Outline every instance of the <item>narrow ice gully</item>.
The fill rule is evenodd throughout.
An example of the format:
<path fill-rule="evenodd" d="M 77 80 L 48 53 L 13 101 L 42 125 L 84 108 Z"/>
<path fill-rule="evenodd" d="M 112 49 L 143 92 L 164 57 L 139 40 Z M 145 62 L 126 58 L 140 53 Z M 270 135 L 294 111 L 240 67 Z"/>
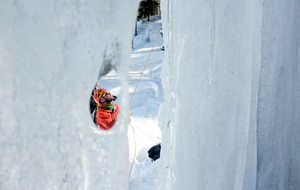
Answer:
<path fill-rule="evenodd" d="M 136 91 L 133 97 L 130 105 L 130 109 L 133 113 L 131 117 L 131 125 L 128 132 L 130 156 L 130 166 L 134 161 L 132 170 L 130 174 L 129 190 L 156 189 L 156 177 L 159 160 L 152 162 L 148 155 L 147 151 L 153 146 L 161 142 L 161 133 L 157 119 L 159 107 L 163 101 L 163 91 L 161 83 L 160 75 L 164 52 L 162 49 L 163 44 L 162 33 L 159 33 L 161 25 L 161 21 L 160 16 L 150 17 L 149 23 L 146 18 L 137 23 L 138 35 L 133 37 L 133 47 L 131 55 L 131 61 L 129 75 L 129 97 L 131 98 L 136 87 Z M 111 71 L 105 76 L 101 77 L 100 84 L 102 87 L 107 88 L 114 94 L 118 96 L 120 95 L 120 90 L 119 77 L 115 71 Z M 138 80 L 141 76 L 141 80 L 138 84 Z M 149 56 L 149 59 L 146 66 L 145 65 Z M 142 71 L 145 66 L 143 74 Z M 116 103 L 120 102 L 118 99 Z"/>
<path fill-rule="evenodd" d="M 158 114 L 158 124 L 162 131 L 162 156 L 159 167 L 157 188 L 165 190 L 182 189 L 259 189 L 300 189 L 300 133 L 299 129 L 300 123 L 299 33 L 300 29 L 300 2 L 296 0 L 285 1 L 279 0 L 195 0 L 191 1 L 175 0 L 161 0 L 161 6 L 165 48 L 164 59 L 161 70 L 161 77 L 164 96 Z M 39 1 L 29 0 L 25 2 L 4 0 L 0 7 L 0 97 L 1 103 L 0 112 L 1 148 L 0 179 L 1 189 L 128 189 L 129 152 L 128 139 L 128 114 L 126 109 L 121 112 L 121 118 L 113 129 L 105 133 L 95 129 L 89 115 L 88 103 L 91 90 L 103 66 L 111 66 L 117 68 L 121 89 L 121 107 L 128 107 L 128 97 L 131 46 L 135 19 L 139 1 L 126 1 L 122 0 L 108 1 L 99 0 L 91 1 Z M 136 109 L 134 113 L 136 117 L 145 111 L 136 103 L 130 106 Z M 155 83 L 151 96 L 156 97 Z"/>

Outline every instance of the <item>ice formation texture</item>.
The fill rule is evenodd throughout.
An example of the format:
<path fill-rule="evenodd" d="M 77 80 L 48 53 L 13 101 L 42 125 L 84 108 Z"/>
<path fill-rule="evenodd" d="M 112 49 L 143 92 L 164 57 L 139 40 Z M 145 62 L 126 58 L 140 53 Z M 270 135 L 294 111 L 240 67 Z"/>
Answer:
<path fill-rule="evenodd" d="M 230 0 L 202 0 L 196 1 L 170 0 L 161 2 L 164 39 L 166 51 L 161 73 L 165 95 L 163 104 L 160 108 L 159 122 L 163 133 L 162 150 L 162 159 L 160 168 L 158 188 L 163 190 L 170 189 L 262 189 L 300 189 L 300 78 L 300 37 L 300 2 L 296 0 L 289 1 L 271 0 Z"/>
<path fill-rule="evenodd" d="M 161 163 L 159 174 L 158 189 L 262 189 L 300 189 L 300 105 L 300 81 L 299 76 L 300 38 L 300 2 L 296 0 L 285 1 L 275 0 L 196 0 L 192 1 L 174 0 L 161 1 L 165 52 L 165 56 L 161 75 L 165 95 L 163 104 L 160 109 L 159 120 L 163 135 Z M 116 68 L 119 75 L 123 101 L 120 106 L 127 107 L 128 71 L 134 24 L 138 4 L 137 0 L 126 1 L 122 0 L 108 1 L 101 0 L 85 1 L 11 1 L 3 0 L 0 7 L 0 98 L 1 102 L 0 113 L 1 146 L 0 180 L 1 189 L 128 189 L 128 160 L 127 117 L 124 109 L 120 122 L 109 132 L 101 132 L 95 129 L 90 117 L 88 104 L 90 93 L 100 73 L 106 73 L 105 68 Z"/>
<path fill-rule="evenodd" d="M 0 111 L 0 128 L 1 134 L 0 143 L 1 151 L 0 174 L 0 189 L 127 189 L 128 183 L 128 148 L 127 129 L 128 117 L 125 109 L 120 120 L 110 132 L 102 132 L 97 130 L 92 122 L 89 112 L 89 97 L 100 72 L 104 73 L 104 65 L 116 68 L 120 78 L 121 88 L 124 92 L 122 106 L 127 107 L 128 72 L 131 49 L 131 41 L 134 31 L 134 25 L 139 1 L 135 0 L 127 1 L 120 0 L 112 1 L 99 0 L 87 1 L 57 1 L 53 0 L 45 1 L 15 1 L 3 0 L 0 7 L 0 98 L 1 102 Z"/>

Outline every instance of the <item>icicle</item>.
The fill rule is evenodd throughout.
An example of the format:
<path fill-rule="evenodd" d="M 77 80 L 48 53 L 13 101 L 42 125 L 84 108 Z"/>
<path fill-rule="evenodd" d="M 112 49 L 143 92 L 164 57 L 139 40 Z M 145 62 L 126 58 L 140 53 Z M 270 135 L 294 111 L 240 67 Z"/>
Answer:
<path fill-rule="evenodd" d="M 215 43 L 216 45 L 215 36 L 216 28 L 215 13 L 216 15 L 215 8 L 215 0 L 213 0 L 208 2 L 210 7 L 210 69 L 209 67 L 210 73 L 210 85 L 212 84 L 214 71 L 215 63 L 215 47 L 216 49 Z"/>

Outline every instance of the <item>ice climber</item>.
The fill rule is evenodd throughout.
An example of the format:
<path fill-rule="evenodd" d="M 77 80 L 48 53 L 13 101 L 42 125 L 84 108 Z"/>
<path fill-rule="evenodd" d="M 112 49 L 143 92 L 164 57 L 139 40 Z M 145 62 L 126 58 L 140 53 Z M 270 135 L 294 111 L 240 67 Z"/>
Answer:
<path fill-rule="evenodd" d="M 97 110 L 95 116 L 95 122 L 98 126 L 100 129 L 107 130 L 111 128 L 115 123 L 118 118 L 120 109 L 120 105 L 112 103 L 117 99 L 117 97 L 112 95 L 108 90 L 103 88 L 98 88 L 94 93 L 94 99 L 97 104 L 98 104 Z"/>

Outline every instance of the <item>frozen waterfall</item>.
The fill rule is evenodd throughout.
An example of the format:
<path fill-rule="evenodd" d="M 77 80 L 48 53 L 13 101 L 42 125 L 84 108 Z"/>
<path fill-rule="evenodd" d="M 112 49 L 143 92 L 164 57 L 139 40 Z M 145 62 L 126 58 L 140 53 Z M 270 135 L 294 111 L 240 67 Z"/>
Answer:
<path fill-rule="evenodd" d="M 122 107 L 128 107 L 128 72 L 130 60 L 131 43 L 139 0 L 125 1 L 121 0 L 111 1 L 100 0 L 86 1 L 82 0 L 78 1 L 57 0 L 39 1 L 32 0 L 24 1 L 15 1 L 3 0 L 0 4 L 0 98 L 1 102 L 0 113 L 0 128 L 1 132 L 0 143 L 1 152 L 0 173 L 0 189 L 119 189 L 127 189 L 128 183 L 128 171 L 129 163 L 127 129 L 128 118 L 126 108 L 115 128 L 107 132 L 97 130 L 92 121 L 89 112 L 89 103 L 91 92 L 104 66 L 117 68 L 120 79 L 121 88 L 124 92 L 122 99 Z"/>
<path fill-rule="evenodd" d="M 166 190 L 198 189 L 209 190 L 233 190 L 300 189 L 300 4 L 299 0 L 195 0 L 191 1 L 177 0 L 161 0 L 165 53 L 161 76 L 163 82 L 164 100 L 159 112 L 159 123 L 163 134 L 161 164 L 159 170 L 157 189 Z M 120 81 L 122 93 L 121 107 L 128 107 L 128 75 L 132 38 L 139 0 L 53 1 L 18 1 L 2 0 L 0 8 L 0 124 L 1 136 L 0 189 L 128 189 L 128 160 L 127 117 L 126 108 L 122 111 L 120 120 L 111 131 L 100 131 L 95 128 L 90 117 L 88 103 L 91 91 L 100 73 L 104 73 L 103 66 L 116 68 Z"/>
<path fill-rule="evenodd" d="M 296 0 L 289 1 L 271 0 L 231 0 L 207 0 L 193 1 L 171 0 L 162 2 L 162 14 L 166 52 L 162 72 L 162 77 L 165 95 L 165 101 L 160 109 L 160 124 L 163 134 L 162 150 L 163 152 L 158 189 L 218 189 L 222 190 L 243 189 L 300 189 L 300 78 L 300 46 L 300 2 Z"/>

